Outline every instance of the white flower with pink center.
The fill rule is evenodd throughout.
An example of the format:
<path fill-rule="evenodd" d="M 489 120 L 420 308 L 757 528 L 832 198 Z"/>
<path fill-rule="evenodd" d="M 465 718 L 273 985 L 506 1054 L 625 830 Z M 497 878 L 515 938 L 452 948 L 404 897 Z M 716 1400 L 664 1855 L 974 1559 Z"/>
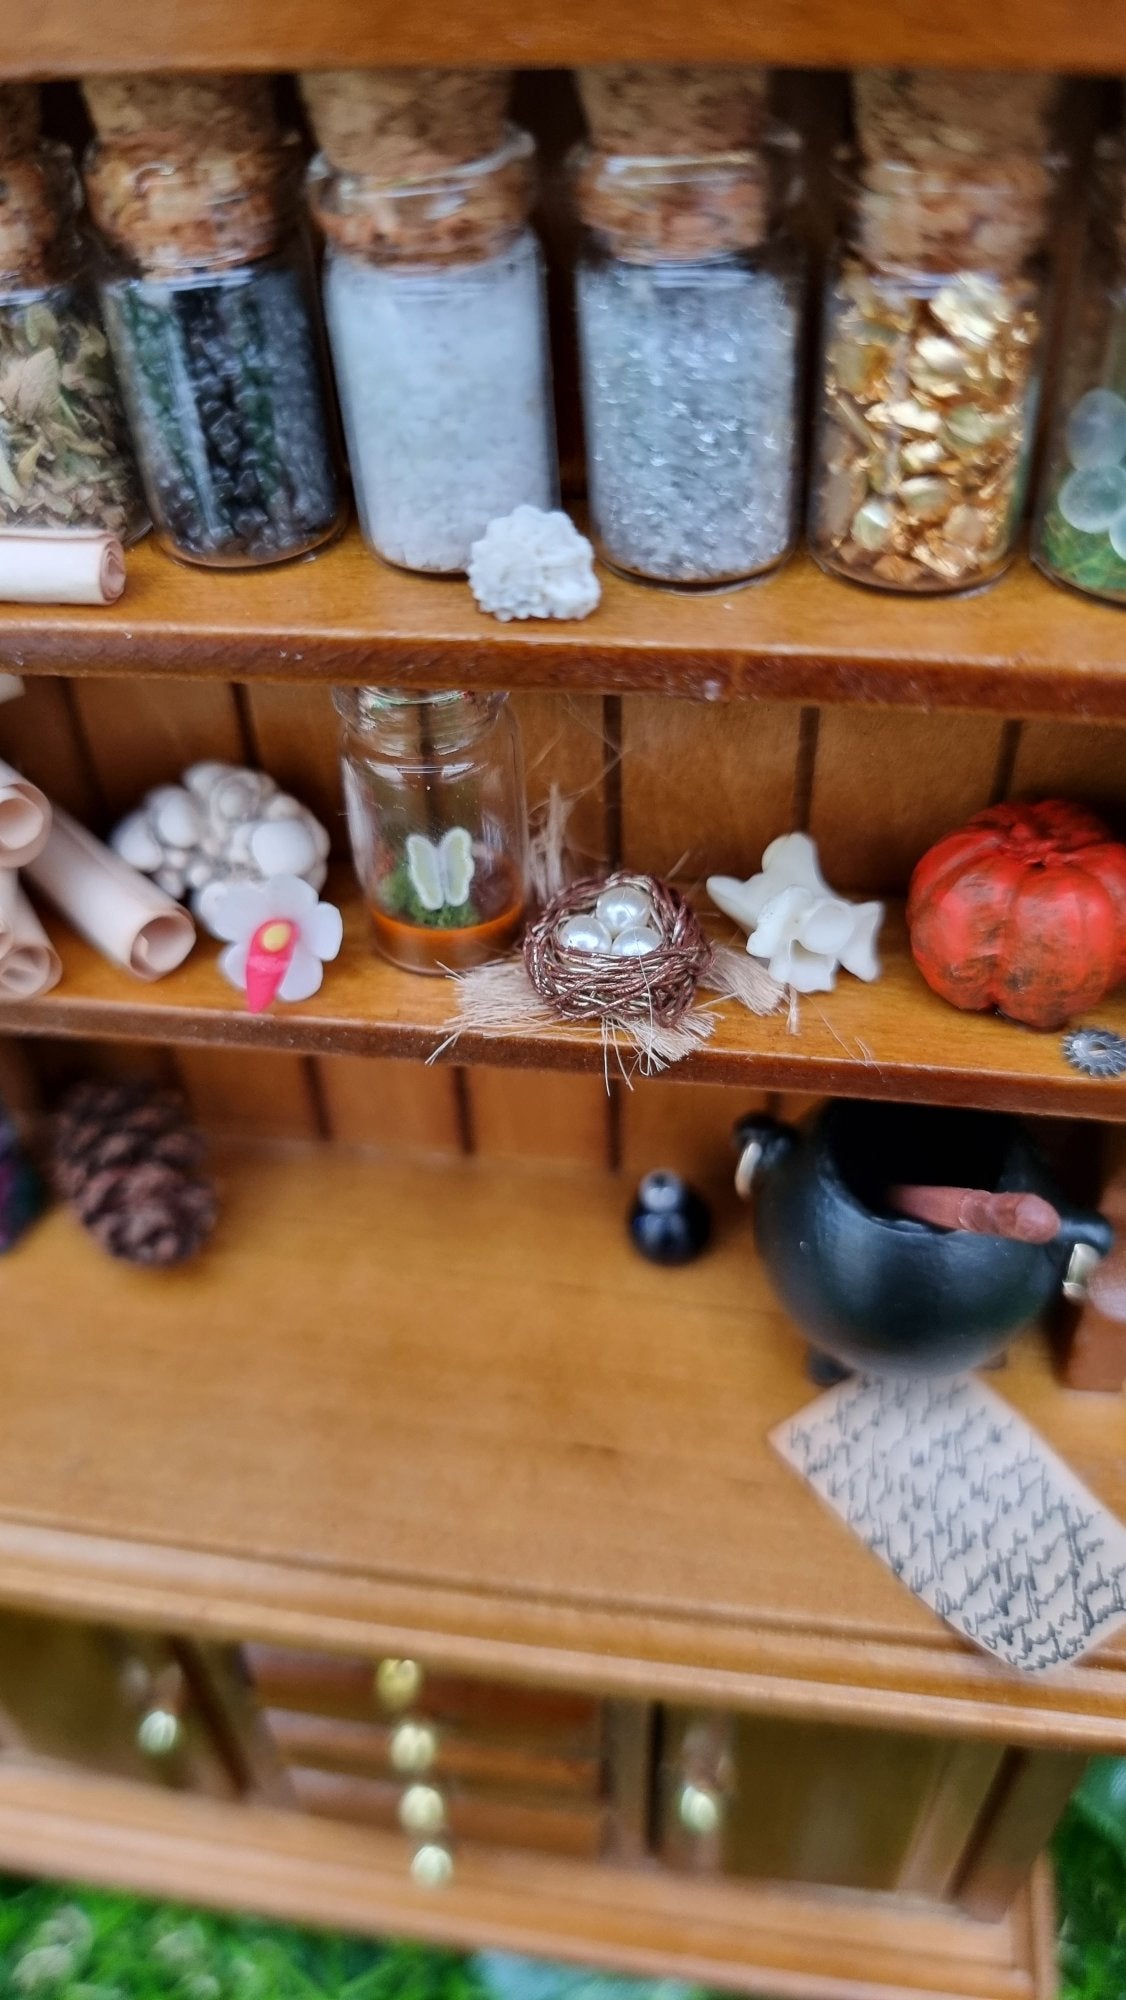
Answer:
<path fill-rule="evenodd" d="M 276 999 L 286 1003 L 304 1001 L 316 994 L 322 984 L 324 963 L 337 957 L 343 938 L 342 916 L 335 906 L 318 900 L 317 892 L 305 881 L 293 875 L 278 875 L 262 883 L 214 883 L 202 892 L 198 907 L 200 919 L 212 936 L 228 943 L 219 960 L 219 968 L 232 985 L 246 992 L 248 1011 L 262 1012 Z"/>

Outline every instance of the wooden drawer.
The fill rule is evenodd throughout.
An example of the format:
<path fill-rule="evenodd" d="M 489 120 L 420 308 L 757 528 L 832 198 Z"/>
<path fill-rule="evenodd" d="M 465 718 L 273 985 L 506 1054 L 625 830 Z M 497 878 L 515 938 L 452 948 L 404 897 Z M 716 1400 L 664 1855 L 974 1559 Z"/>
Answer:
<path fill-rule="evenodd" d="M 576 1859 L 594 1860 L 603 1849 L 605 1813 L 599 1801 L 565 1801 L 482 1788 L 444 1787 L 447 1826 L 434 1832 L 504 1847 L 547 1852 Z M 296 1766 L 289 1771 L 296 1798 L 305 1810 L 323 1817 L 387 1828 L 398 1826 L 403 1789 L 400 1783 Z"/>
<path fill-rule="evenodd" d="M 436 1751 L 426 1769 L 440 1779 L 467 1785 L 503 1785 L 576 1797 L 597 1798 L 601 1783 L 601 1761 L 597 1756 L 569 1757 L 546 1747 L 489 1736 L 482 1736 L 444 1727 L 435 1731 Z M 362 1776 L 395 1778 L 394 1749 L 396 1725 L 269 1709 L 263 1712 L 263 1721 L 279 1751 L 290 1764 Z"/>
<path fill-rule="evenodd" d="M 593 1697 L 506 1685 L 422 1670 L 413 1663 L 346 1659 L 270 1647 L 248 1646 L 242 1660 L 258 1703 L 258 1723 L 284 1769 L 291 1798 L 309 1812 L 358 1823 L 403 1828 L 415 1848 L 465 1839 L 586 1859 L 598 1857 L 606 1844 L 610 1818 L 606 1764 L 607 1708 Z"/>
<path fill-rule="evenodd" d="M 858 1889 L 897 1890 L 942 1899 L 951 1895 L 999 1778 L 1005 1754 L 998 1746 L 842 1727 L 773 1721 L 751 1715 L 721 1716 L 704 1712 L 664 1711 L 659 1774 L 659 1841 L 662 1858 L 681 1869 Z"/>
<path fill-rule="evenodd" d="M 378 1690 L 380 1662 L 251 1644 L 242 1653 L 252 1685 L 265 1707 L 361 1721 L 398 1713 L 423 1713 L 437 1724 L 455 1725 L 458 1729 L 553 1743 L 562 1755 L 599 1755 L 601 1704 L 591 1696 L 513 1686 L 422 1670 L 418 1693 L 405 1702 L 389 1702 Z"/>
<path fill-rule="evenodd" d="M 0 1746 L 6 1758 L 45 1759 L 100 1773 L 230 1797 L 238 1788 L 200 1699 L 188 1655 L 165 1639 L 10 1612 L 0 1612 Z"/>

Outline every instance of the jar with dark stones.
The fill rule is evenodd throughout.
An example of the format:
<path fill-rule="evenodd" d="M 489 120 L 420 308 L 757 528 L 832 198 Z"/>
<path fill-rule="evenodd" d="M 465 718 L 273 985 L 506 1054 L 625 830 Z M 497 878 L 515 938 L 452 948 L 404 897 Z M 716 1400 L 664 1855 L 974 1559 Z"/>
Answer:
<path fill-rule="evenodd" d="M 296 142 L 268 142 L 252 131 L 241 145 L 236 135 L 169 145 L 165 158 L 134 138 L 96 140 L 86 162 L 86 190 L 110 260 L 101 285 L 102 303 L 155 528 L 168 551 L 185 562 L 236 569 L 274 563 L 308 554 L 335 535 L 344 518 L 344 502 L 314 283 L 298 220 L 300 164 Z"/>

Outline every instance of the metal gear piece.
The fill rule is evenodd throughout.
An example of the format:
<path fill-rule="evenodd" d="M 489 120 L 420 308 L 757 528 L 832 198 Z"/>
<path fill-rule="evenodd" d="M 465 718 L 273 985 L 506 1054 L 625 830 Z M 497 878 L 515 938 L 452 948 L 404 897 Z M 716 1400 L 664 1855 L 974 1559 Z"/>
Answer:
<path fill-rule="evenodd" d="M 1115 1078 L 1126 1074 L 1126 1038 L 1109 1029 L 1096 1027 L 1088 1027 L 1071 1031 L 1062 1037 L 1062 1051 L 1066 1059 L 1075 1069 L 1092 1078 Z"/>

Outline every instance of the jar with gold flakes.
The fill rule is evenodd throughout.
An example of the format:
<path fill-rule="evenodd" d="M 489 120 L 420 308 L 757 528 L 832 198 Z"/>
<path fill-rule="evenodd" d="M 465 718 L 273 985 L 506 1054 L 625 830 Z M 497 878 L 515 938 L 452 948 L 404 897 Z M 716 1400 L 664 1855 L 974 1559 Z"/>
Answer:
<path fill-rule="evenodd" d="M 1058 392 L 1044 468 L 1033 540 L 1033 559 L 1052 577 L 1097 597 L 1126 604 L 1126 145 L 1116 134 L 1100 144 L 1095 163 L 1092 204 L 1081 272 L 1072 294 L 1063 344 Z"/>
<path fill-rule="evenodd" d="M 878 588 L 934 595 L 972 588 L 996 578 L 1010 561 L 1021 516 L 1039 385 L 1045 294 L 1045 253 L 1056 170 L 1044 156 L 1010 152 L 997 159 L 935 148 L 915 158 L 863 156 L 839 161 L 845 227 L 828 283 L 818 432 L 813 473 L 809 531 L 812 550 L 824 568 Z"/>

